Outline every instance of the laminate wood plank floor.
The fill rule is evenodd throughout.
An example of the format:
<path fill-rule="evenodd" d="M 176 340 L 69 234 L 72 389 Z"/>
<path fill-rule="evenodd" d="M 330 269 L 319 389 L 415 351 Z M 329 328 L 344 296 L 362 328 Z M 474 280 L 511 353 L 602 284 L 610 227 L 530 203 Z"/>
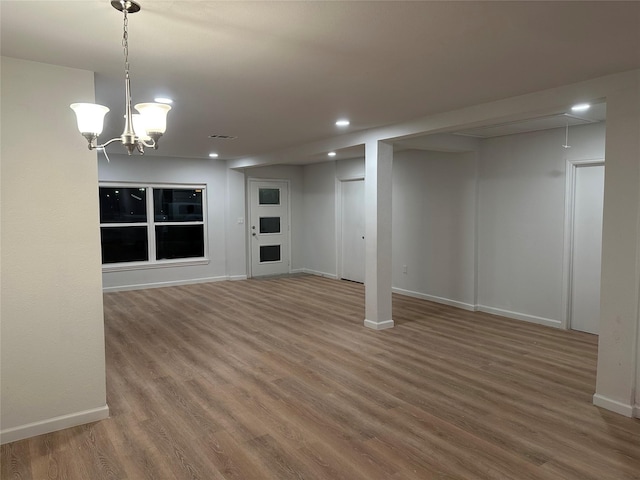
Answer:
<path fill-rule="evenodd" d="M 110 419 L 1 446 L 2 479 L 165 479 L 296 479 L 583 480 L 640 480 L 640 423 L 593 406 L 598 337 L 458 309 L 413 298 L 393 295 L 395 328 L 378 332 L 364 328 L 364 290 L 361 284 L 308 276 L 204 284 L 104 294 L 108 399 Z"/>

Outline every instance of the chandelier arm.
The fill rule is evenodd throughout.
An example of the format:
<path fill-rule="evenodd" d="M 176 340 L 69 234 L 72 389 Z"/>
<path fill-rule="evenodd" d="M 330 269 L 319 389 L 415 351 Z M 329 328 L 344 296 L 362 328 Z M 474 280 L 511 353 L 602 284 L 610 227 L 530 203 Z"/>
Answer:
<path fill-rule="evenodd" d="M 118 137 L 114 138 L 113 138 L 102 144 L 96 145 L 91 149 L 99 148 L 103 148 L 112 143 L 116 141 L 120 141 L 122 139 Z"/>

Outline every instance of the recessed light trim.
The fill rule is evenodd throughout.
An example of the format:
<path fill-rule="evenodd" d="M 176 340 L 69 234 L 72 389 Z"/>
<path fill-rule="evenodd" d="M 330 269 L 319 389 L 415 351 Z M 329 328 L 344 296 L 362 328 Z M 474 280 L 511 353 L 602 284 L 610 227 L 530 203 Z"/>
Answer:
<path fill-rule="evenodd" d="M 218 155 L 220 154 L 216 153 L 211 152 L 213 153 L 209 153 L 209 157 L 213 158 L 217 158 L 220 156 Z"/>
<path fill-rule="evenodd" d="M 571 109 L 574 112 L 581 112 L 590 109 L 591 105 L 588 103 L 581 103 L 572 106 Z"/>
<path fill-rule="evenodd" d="M 334 157 L 336 156 L 336 152 L 332 151 L 333 152 L 329 152 L 328 155 L 330 157 Z"/>
<path fill-rule="evenodd" d="M 345 127 L 350 125 L 350 121 L 347 119 L 340 119 L 335 122 L 335 124 L 336 126 L 341 127 Z"/>
<path fill-rule="evenodd" d="M 155 102 L 165 104 L 172 104 L 173 102 L 174 101 L 170 98 L 166 97 L 158 97 L 154 98 L 154 100 Z"/>

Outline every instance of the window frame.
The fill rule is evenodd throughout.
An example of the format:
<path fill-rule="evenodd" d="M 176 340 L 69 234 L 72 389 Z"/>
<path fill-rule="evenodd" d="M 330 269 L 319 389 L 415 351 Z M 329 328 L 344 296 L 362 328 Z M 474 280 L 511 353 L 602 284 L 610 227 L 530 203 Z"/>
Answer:
<path fill-rule="evenodd" d="M 105 181 L 98 184 L 98 188 L 133 188 L 137 189 L 144 188 L 146 197 L 146 222 L 115 222 L 99 223 L 100 229 L 112 227 L 125 227 L 142 226 L 146 227 L 147 235 L 148 261 L 143 261 L 108 263 L 101 263 L 103 272 L 135 270 L 181 266 L 204 265 L 209 264 L 207 205 L 207 189 L 205 184 L 154 183 L 122 182 Z M 186 226 L 189 225 L 203 225 L 203 257 L 190 257 L 175 259 L 156 259 L 156 226 Z M 154 189 L 174 189 L 201 190 L 202 196 L 202 221 L 155 221 L 154 200 Z"/>

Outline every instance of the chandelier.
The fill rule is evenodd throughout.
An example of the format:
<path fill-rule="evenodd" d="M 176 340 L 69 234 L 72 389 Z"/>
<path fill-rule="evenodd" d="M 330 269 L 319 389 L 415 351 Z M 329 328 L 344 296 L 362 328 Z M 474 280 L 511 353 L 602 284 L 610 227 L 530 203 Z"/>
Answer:
<path fill-rule="evenodd" d="M 126 149 L 130 155 L 136 150 L 143 155 L 145 147 L 157 149 L 159 139 L 164 133 L 166 129 L 166 115 L 171 108 L 168 104 L 154 103 L 141 103 L 134 106 L 138 114 L 132 114 L 128 51 L 128 14 L 140 11 L 140 5 L 134 1 L 112 0 L 110 5 L 123 13 L 123 31 L 122 44 L 124 52 L 125 82 L 125 123 L 123 132 L 121 136 L 109 140 L 102 144 L 97 144 L 97 139 L 103 129 L 104 116 L 110 109 L 102 105 L 87 103 L 75 103 L 69 106 L 75 111 L 79 131 L 87 139 L 89 150 L 102 149 L 111 143 L 119 140 Z"/>

